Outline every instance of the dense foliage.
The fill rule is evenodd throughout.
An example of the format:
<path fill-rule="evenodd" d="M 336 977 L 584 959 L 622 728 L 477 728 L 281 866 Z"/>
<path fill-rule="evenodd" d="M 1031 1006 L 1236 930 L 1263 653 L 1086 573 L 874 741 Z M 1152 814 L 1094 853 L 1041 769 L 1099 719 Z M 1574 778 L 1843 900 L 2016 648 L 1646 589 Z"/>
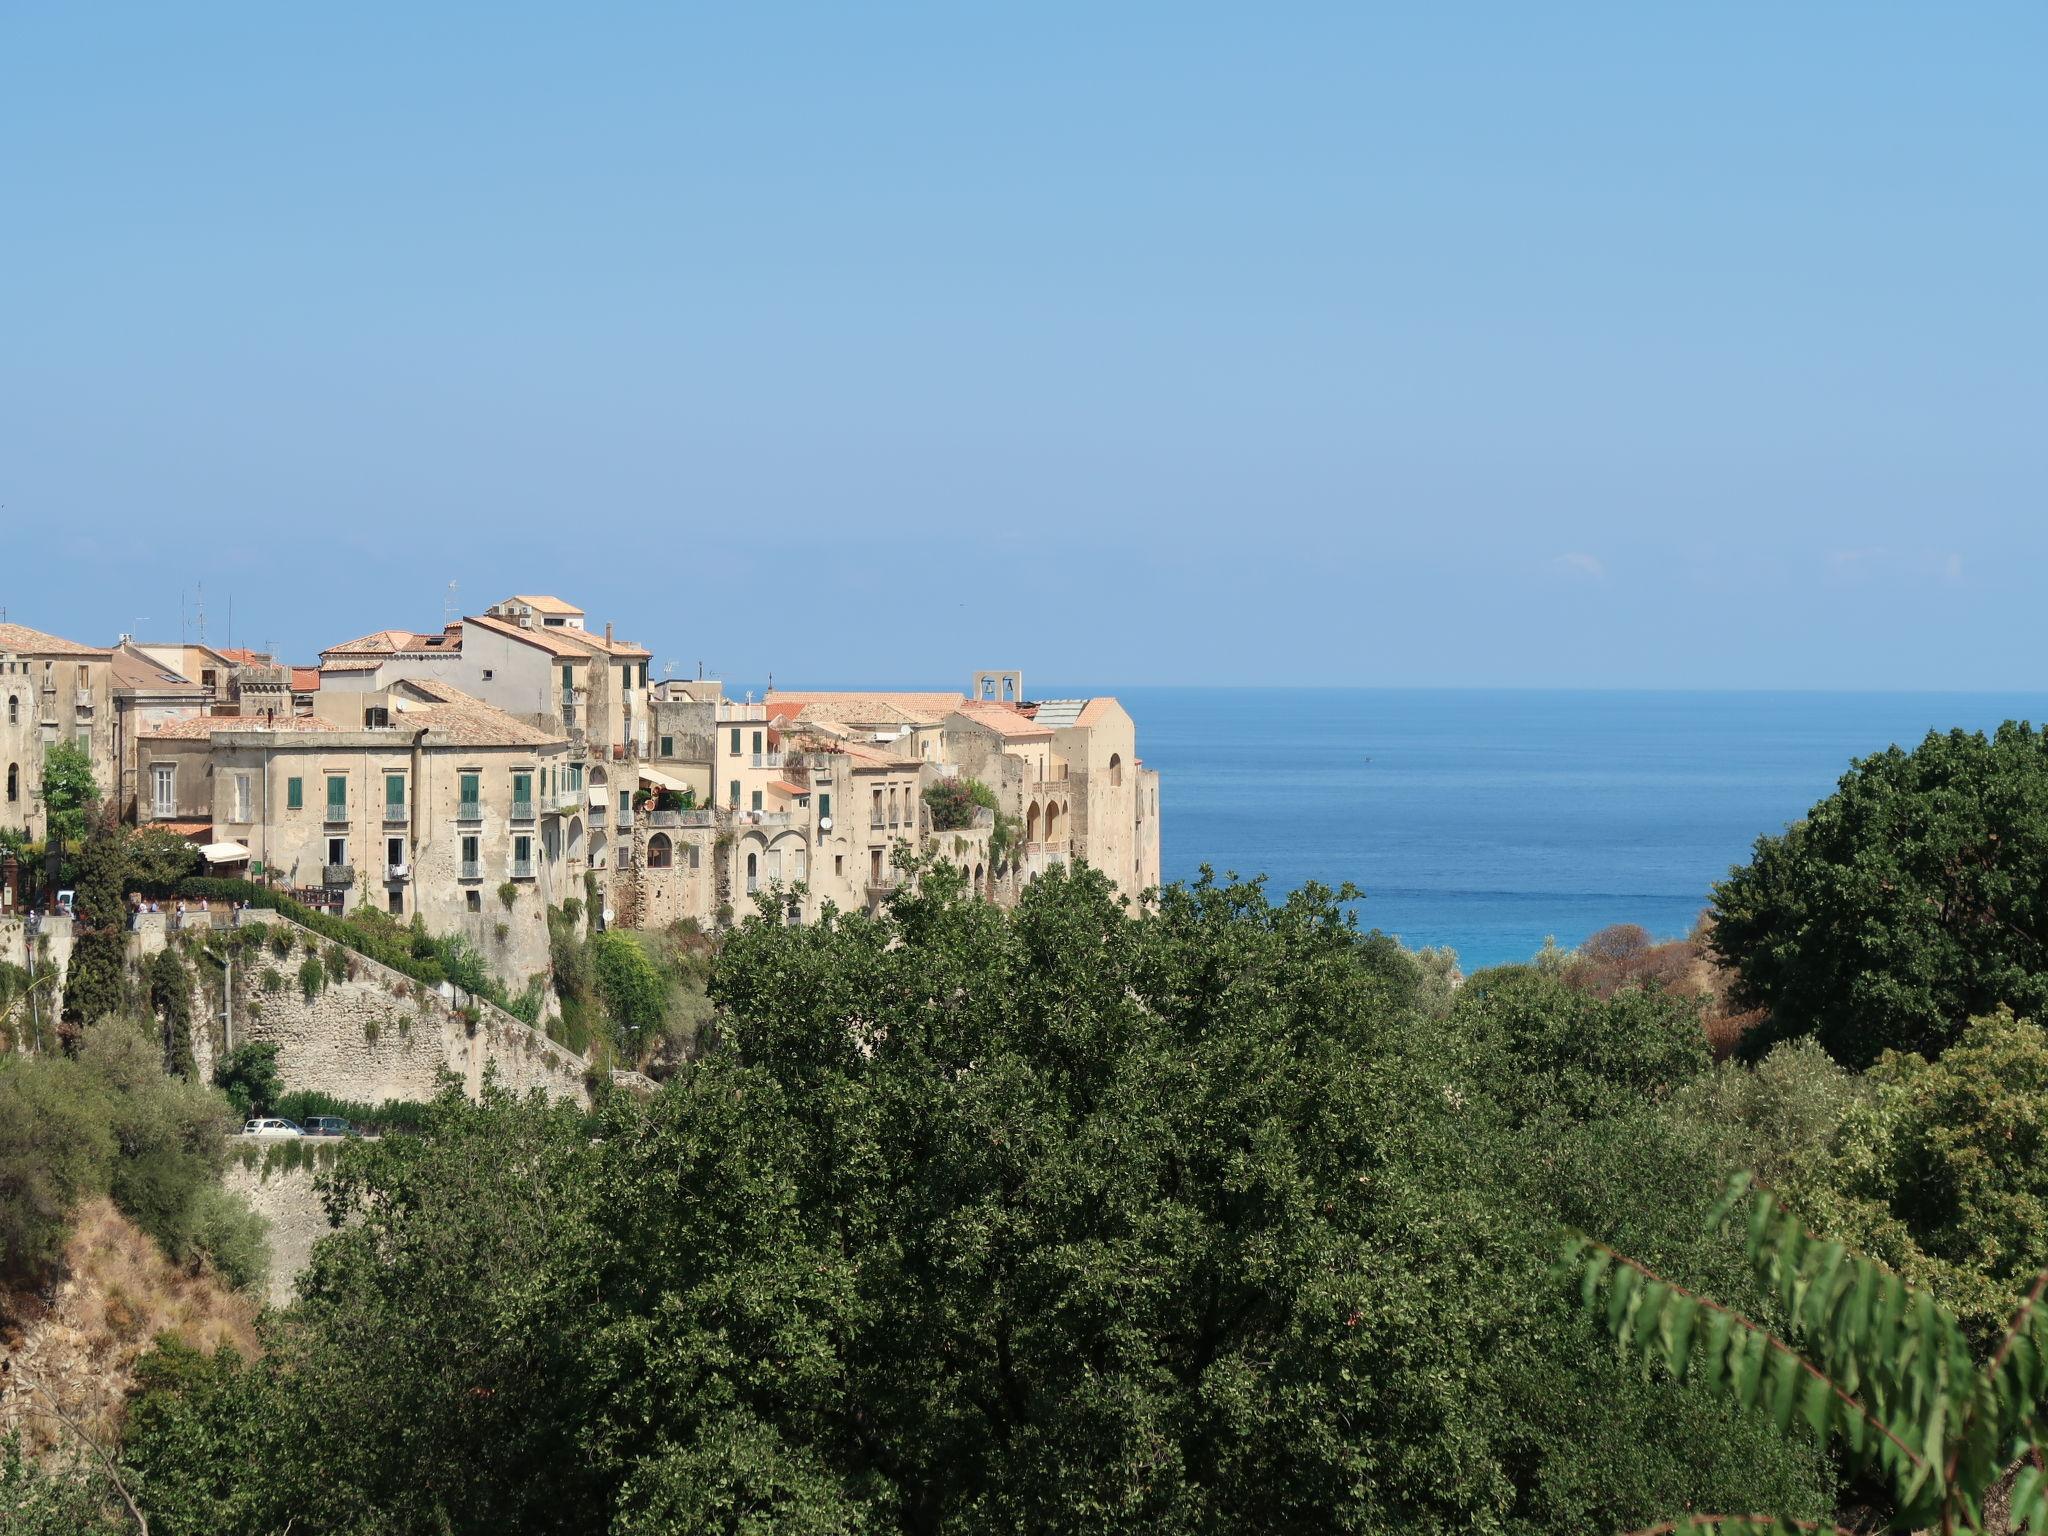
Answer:
<path fill-rule="evenodd" d="M 49 837 L 61 840 L 67 845 L 76 845 L 86 838 L 92 809 L 100 794 L 87 749 L 72 742 L 59 740 L 46 747 L 40 785 Z"/>
<path fill-rule="evenodd" d="M 156 1033 L 126 1019 L 110 1018 L 85 1027 L 74 1057 L 0 1057 L 0 1269 L 17 1282 L 45 1275 L 61 1246 L 71 1211 L 89 1195 L 107 1194 L 175 1260 L 209 1261 L 235 1284 L 253 1284 L 263 1272 L 261 1222 L 219 1187 L 230 1110 L 221 1096 L 198 1084 L 165 1074 Z"/>
<path fill-rule="evenodd" d="M 1634 992 L 1604 1001 L 1514 976 L 1458 999 L 1387 940 L 1354 931 L 1332 893 L 1309 889 L 1275 906 L 1256 885 L 1198 884 L 1132 920 L 1100 877 L 1085 871 L 1039 879 L 1013 913 L 961 897 L 956 875 L 934 872 L 882 917 L 853 914 L 804 929 L 751 921 L 730 938 L 716 974 L 718 1035 L 649 1102 L 610 1098 L 596 1118 L 535 1101 L 443 1099 L 416 1135 L 348 1147 L 332 1176 L 335 1213 L 368 1216 L 324 1241 L 263 1361 L 165 1355 L 132 1415 L 127 1457 L 158 1531 L 342 1533 L 778 1531 L 1587 1531 L 1690 1505 L 1826 1510 L 1833 1492 L 1820 1455 L 1694 1386 L 1647 1379 L 1615 1358 L 1547 1281 L 1557 1221 L 1596 1221 L 1676 1273 L 1774 1316 L 1764 1289 L 1700 1230 L 1715 1184 L 1712 1144 L 1668 1109 L 1703 1063 L 1680 1006 Z M 1558 1095 L 1521 1093 L 1519 1051 Z"/>
<path fill-rule="evenodd" d="M 930 825 L 934 832 L 954 831 L 972 826 L 978 809 L 986 809 L 993 813 L 1000 807 L 995 791 L 977 780 L 960 775 L 936 780 L 923 789 L 922 798 L 930 813 Z"/>
<path fill-rule="evenodd" d="M 2030 1018 L 2048 1009 L 2048 739 L 2027 724 L 2008 722 L 1991 737 L 1959 731 L 1931 735 L 1911 753 L 1895 748 L 1854 763 L 1835 793 L 1782 835 L 1759 840 L 1752 861 L 1715 888 L 1713 946 L 1737 972 L 1739 997 L 1771 1014 L 1760 1042 L 1811 1033 L 1841 1062 L 1861 1068 L 1891 1048 L 1933 1055 L 1958 1037 L 1969 1019 L 2005 1005 Z"/>

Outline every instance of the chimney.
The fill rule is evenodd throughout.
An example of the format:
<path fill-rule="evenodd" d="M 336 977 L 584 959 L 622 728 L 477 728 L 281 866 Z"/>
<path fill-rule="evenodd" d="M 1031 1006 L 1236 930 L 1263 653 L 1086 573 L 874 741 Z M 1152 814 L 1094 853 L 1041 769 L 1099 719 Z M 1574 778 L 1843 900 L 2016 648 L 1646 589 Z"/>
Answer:
<path fill-rule="evenodd" d="M 613 642 L 613 627 L 612 623 L 608 621 L 605 626 L 604 638 L 608 649 Z"/>

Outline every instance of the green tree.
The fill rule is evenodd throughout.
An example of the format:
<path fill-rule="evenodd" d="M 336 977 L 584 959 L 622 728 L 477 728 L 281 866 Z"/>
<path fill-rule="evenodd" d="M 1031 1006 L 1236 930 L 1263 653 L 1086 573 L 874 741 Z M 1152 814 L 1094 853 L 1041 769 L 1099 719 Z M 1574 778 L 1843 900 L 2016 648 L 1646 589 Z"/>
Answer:
<path fill-rule="evenodd" d="M 182 880 L 199 872 L 199 855 L 193 844 L 186 838 L 160 828 L 143 827 L 131 832 L 128 841 L 128 876 L 134 883 L 153 890 L 170 888 Z"/>
<path fill-rule="evenodd" d="M 937 832 L 958 830 L 973 826 L 977 809 L 986 809 L 993 813 L 999 808 L 995 792 L 980 781 L 963 776 L 937 780 L 923 789 L 922 797 L 931 814 L 932 829 Z"/>
<path fill-rule="evenodd" d="M 267 1113 L 282 1094 L 283 1088 L 277 1065 L 278 1046 L 271 1042 L 250 1042 L 236 1048 L 216 1068 L 215 1083 L 226 1096 L 235 1113 L 243 1119 Z"/>
<path fill-rule="evenodd" d="M 108 808 L 95 815 L 77 853 L 77 914 L 81 924 L 66 971 L 63 1002 L 63 1017 L 78 1026 L 128 1010 L 130 998 L 126 961 L 127 945 L 123 891 L 127 867 L 127 834 Z"/>
<path fill-rule="evenodd" d="M 99 799 L 100 789 L 93 776 L 91 760 L 87 750 L 71 742 L 58 741 L 45 750 L 41 792 L 50 835 L 62 838 L 67 845 L 75 846 L 86 838 L 92 808 Z"/>
<path fill-rule="evenodd" d="M 58 1258 L 72 1210 L 83 1199 L 106 1191 L 115 1148 L 99 1084 L 73 1060 L 11 1056 L 0 1059 L 0 1263 L 10 1280 L 39 1279 Z"/>
<path fill-rule="evenodd" d="M 129 1451 L 167 1531 L 431 1534 L 518 1531 L 1585 1531 L 1672 1507 L 1829 1507 L 1825 1463 L 1700 1388 L 1648 1380 L 1616 1360 L 1548 1280 L 1558 1221 L 1620 1215 L 1620 1233 L 1670 1268 L 1770 1316 L 1770 1298 L 1701 1235 L 1703 1144 L 1663 1128 L 1629 1049 L 1582 1067 L 1616 1074 L 1581 1117 L 1528 1117 L 1496 1098 L 1479 1035 L 1429 1012 L 1430 981 L 1387 940 L 1356 931 L 1336 893 L 1311 889 L 1274 904 L 1257 884 L 1200 883 L 1133 917 L 1099 872 L 1049 874 L 1011 912 L 964 896 L 958 871 L 937 868 L 881 917 L 853 914 L 798 928 L 751 920 L 729 937 L 713 977 L 718 1037 L 647 1102 L 612 1094 L 595 1114 L 500 1095 L 440 1101 L 418 1135 L 348 1148 L 333 1174 L 331 1213 L 346 1224 L 319 1247 L 291 1324 L 262 1362 L 184 1372 L 137 1404 Z"/>
<path fill-rule="evenodd" d="M 596 935 L 591 942 L 592 967 L 597 992 L 624 1045 L 633 1045 L 660 1027 L 665 1017 L 669 983 L 634 936 L 614 929 Z"/>
<path fill-rule="evenodd" d="M 1811 1236 L 1771 1194 L 1752 1190 L 1745 1174 L 1731 1182 L 1715 1222 L 1740 1221 L 1753 1270 L 1779 1299 L 1791 1325 L 1775 1333 L 1737 1310 L 1678 1285 L 1618 1249 L 1577 1233 L 1567 1242 L 1560 1267 L 1586 1307 L 1628 1355 L 1767 1411 L 1782 1433 L 1815 1436 L 1879 1480 L 1889 1503 L 1887 1529 L 1984 1532 L 1990 1495 L 2009 1486 L 2009 1528 L 2048 1528 L 2048 1487 L 2041 1403 L 2048 1386 L 2048 1271 L 2043 1271 L 1984 1358 L 1974 1354 L 1968 1332 L 1951 1313 L 1880 1266 Z M 1682 1514 L 1655 1529 L 1675 1532 L 1835 1530 L 1851 1536 L 1849 1528 L 1802 1520 L 1798 1511 L 1765 1508 L 1740 1513 Z"/>
<path fill-rule="evenodd" d="M 1751 1038 L 1759 1049 L 1781 1038 L 1811 1033 L 1845 1065 L 1868 1066 L 1888 1048 L 1933 1055 L 1960 1035 L 1968 1020 L 2005 1005 L 2028 1017 L 2048 1010 L 2048 740 L 2028 725 L 2007 722 L 1990 739 L 1979 733 L 1932 734 L 1911 753 L 1896 747 L 1853 764 L 1835 792 L 1781 836 L 1759 839 L 1752 861 L 1715 887 L 1710 944 L 1735 971 L 1738 1002 L 1771 1011 L 1768 1024 Z"/>
<path fill-rule="evenodd" d="M 165 1070 L 182 1077 L 192 1078 L 196 1070 L 191 1033 L 191 1008 L 192 975 L 174 947 L 168 946 L 151 959 L 148 971 L 149 1006 L 160 1025 Z"/>

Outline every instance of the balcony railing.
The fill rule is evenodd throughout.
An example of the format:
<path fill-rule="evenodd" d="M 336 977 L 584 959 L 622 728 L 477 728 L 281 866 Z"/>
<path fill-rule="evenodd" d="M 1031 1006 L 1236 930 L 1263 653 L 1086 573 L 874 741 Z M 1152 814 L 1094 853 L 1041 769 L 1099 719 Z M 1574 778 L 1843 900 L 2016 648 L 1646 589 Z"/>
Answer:
<path fill-rule="evenodd" d="M 774 827 L 791 825 L 793 819 L 791 813 L 753 810 L 734 812 L 734 818 L 736 822 L 752 825 Z"/>
<path fill-rule="evenodd" d="M 695 808 L 686 810 L 655 810 L 646 813 L 650 827 L 658 829 L 684 827 L 708 827 L 716 824 L 716 812 L 708 808 Z"/>
<path fill-rule="evenodd" d="M 635 813 L 628 807 L 623 807 L 617 812 L 616 824 L 618 829 L 622 831 L 631 829 L 635 822 Z"/>
<path fill-rule="evenodd" d="M 534 803 L 530 800 L 515 800 L 511 805 L 510 819 L 514 821 L 532 821 L 535 816 L 535 810 Z"/>
<path fill-rule="evenodd" d="M 384 808 L 383 819 L 388 824 L 405 824 L 408 819 L 408 806 L 404 803 L 393 803 L 387 801 Z"/>
<path fill-rule="evenodd" d="M 607 825 L 607 808 L 602 805 L 593 804 L 589 808 L 588 814 L 589 824 L 592 829 L 599 829 Z"/>
<path fill-rule="evenodd" d="M 511 866 L 511 876 L 514 880 L 533 879 L 534 869 L 531 858 L 524 860 L 514 859 Z"/>
<path fill-rule="evenodd" d="M 331 825 L 346 825 L 350 819 L 346 802 L 328 801 L 325 811 L 325 822 Z"/>
<path fill-rule="evenodd" d="M 410 879 L 412 873 L 409 864 L 405 863 L 387 864 L 385 880 L 389 883 L 401 883 Z"/>
<path fill-rule="evenodd" d="M 458 803 L 457 812 L 457 819 L 463 821 L 477 821 L 482 819 L 482 809 L 479 801 L 463 801 Z"/>
<path fill-rule="evenodd" d="M 575 810 L 582 801 L 584 791 L 579 787 L 574 789 L 564 788 L 557 791 L 555 798 L 555 809 L 566 812 Z"/>
<path fill-rule="evenodd" d="M 757 751 L 752 754 L 752 766 L 757 769 L 780 769 L 784 764 L 784 753 L 778 750 Z"/>
<path fill-rule="evenodd" d="M 331 864 L 324 866 L 323 883 L 327 888 L 345 888 L 354 885 L 354 872 L 352 866 L 345 864 Z"/>
<path fill-rule="evenodd" d="M 464 881 L 473 881 L 480 880 L 482 876 L 480 860 L 471 860 L 465 859 L 460 862 L 460 879 Z"/>

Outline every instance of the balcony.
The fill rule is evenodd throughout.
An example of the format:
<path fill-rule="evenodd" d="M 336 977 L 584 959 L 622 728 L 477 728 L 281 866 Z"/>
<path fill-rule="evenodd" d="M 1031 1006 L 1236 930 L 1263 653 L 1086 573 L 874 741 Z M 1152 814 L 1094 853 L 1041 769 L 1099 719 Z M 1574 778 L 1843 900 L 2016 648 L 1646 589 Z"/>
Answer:
<path fill-rule="evenodd" d="M 784 764 L 785 753 L 778 751 L 757 751 L 752 754 L 752 766 L 757 769 L 780 769 Z"/>
<path fill-rule="evenodd" d="M 791 825 L 793 821 L 792 813 L 750 810 L 733 812 L 735 823 L 769 827 L 785 827 Z"/>
<path fill-rule="evenodd" d="M 630 807 L 624 807 L 619 810 L 616 820 L 617 829 L 621 831 L 631 830 L 635 823 L 635 814 Z"/>
<path fill-rule="evenodd" d="M 329 889 L 348 888 L 354 885 L 354 871 L 352 866 L 345 864 L 330 864 L 323 867 L 323 885 Z"/>
<path fill-rule="evenodd" d="M 511 866 L 511 878 L 515 880 L 529 880 L 534 878 L 534 868 L 532 859 L 522 860 L 515 859 Z"/>
<path fill-rule="evenodd" d="M 578 728 L 577 700 L 574 693 L 564 691 L 560 700 L 560 710 L 563 726 L 568 729 Z"/>
<path fill-rule="evenodd" d="M 457 819 L 461 821 L 480 821 L 482 817 L 481 803 L 477 801 L 463 801 L 458 803 L 457 812 Z"/>
<path fill-rule="evenodd" d="M 409 863 L 387 864 L 385 877 L 386 883 L 402 883 L 409 880 L 412 874 Z"/>
<path fill-rule="evenodd" d="M 510 819 L 514 821 L 525 821 L 529 822 L 535 820 L 535 808 L 532 800 L 515 800 L 511 805 Z"/>
<path fill-rule="evenodd" d="M 589 807 L 588 814 L 589 826 L 594 830 L 604 828 L 607 824 L 607 808 L 599 804 L 594 804 Z"/>
<path fill-rule="evenodd" d="M 655 829 L 663 829 L 685 827 L 709 827 L 715 825 L 717 813 L 708 808 L 695 808 L 687 810 L 655 810 L 646 813 L 649 826 Z"/>
<path fill-rule="evenodd" d="M 583 800 L 583 791 L 580 786 L 576 788 L 564 788 L 557 791 L 555 798 L 555 809 L 560 812 L 570 812 L 576 810 Z"/>
<path fill-rule="evenodd" d="M 465 859 L 460 862 L 460 879 L 464 881 L 476 881 L 482 878 L 481 864 L 479 860 L 473 860 Z"/>
<path fill-rule="evenodd" d="M 383 819 L 386 824 L 405 824 L 408 819 L 408 808 L 406 804 L 387 802 L 384 808 Z"/>
<path fill-rule="evenodd" d="M 346 803 L 329 801 L 326 806 L 324 819 L 327 825 L 348 825 L 350 817 Z"/>

